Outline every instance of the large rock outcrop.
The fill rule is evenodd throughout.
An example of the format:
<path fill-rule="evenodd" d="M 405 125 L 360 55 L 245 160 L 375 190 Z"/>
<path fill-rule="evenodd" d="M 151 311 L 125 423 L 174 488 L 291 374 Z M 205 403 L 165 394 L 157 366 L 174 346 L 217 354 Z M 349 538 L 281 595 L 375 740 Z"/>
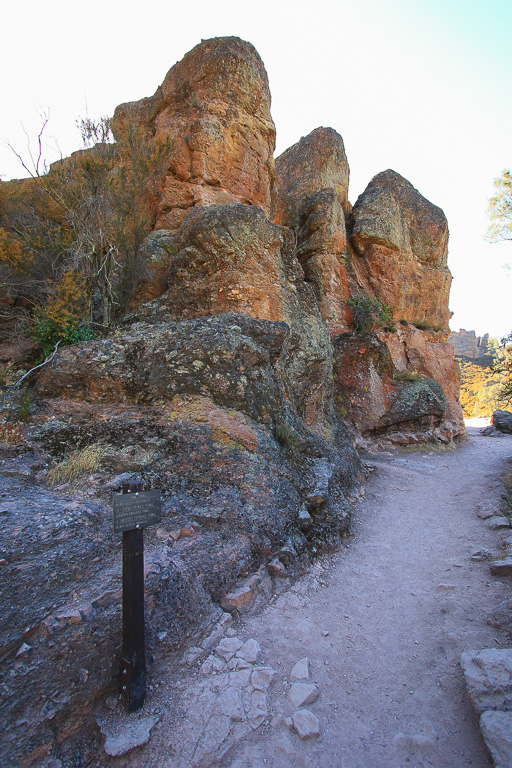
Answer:
<path fill-rule="evenodd" d="M 394 171 L 376 175 L 353 209 L 348 200 L 349 170 L 342 138 L 331 128 L 318 128 L 277 159 L 274 182 L 274 132 L 266 72 L 254 47 L 236 37 L 204 41 L 175 65 L 152 97 L 118 107 L 112 123 L 116 137 L 134 126 L 147 136 L 167 138 L 171 145 L 169 166 L 157 200 L 157 225 L 143 247 L 158 277 L 140 299 L 109 336 L 60 349 L 49 365 L 37 371 L 32 419 L 3 464 L 6 559 L 1 568 L 11 588 L 0 593 L 0 609 L 12 622 L 0 632 L 0 677 L 5 735 L 4 765 L 32 765 L 84 724 L 96 697 L 114 688 L 120 642 L 119 553 L 110 528 L 110 493 L 129 477 L 164 492 L 162 524 L 147 535 L 148 642 L 151 655 L 179 649 L 224 617 L 221 610 L 242 610 L 239 599 L 279 590 L 278 579 L 298 572 L 318 553 L 337 546 L 350 525 L 349 498 L 362 480 L 355 439 L 388 437 L 446 441 L 463 430 L 452 347 L 445 342 L 450 278 L 446 263 L 448 228 L 443 214 Z M 92 448 L 97 463 L 76 481 L 65 475 L 65 467 L 81 465 L 76 449 Z M 373 315 L 364 332 L 355 327 L 351 306 L 358 296 Z M 39 696 L 49 669 L 60 669 L 42 705 Z M 44 486 L 57 470 L 64 473 L 56 490 Z M 23 604 L 16 615 L 10 603 L 13 593 Z M 39 571 L 49 577 L 30 587 Z M 385 323 L 382 304 L 390 305 Z"/>
<path fill-rule="evenodd" d="M 268 216 L 272 215 L 273 199 L 275 128 L 270 112 L 270 93 L 266 71 L 258 54 L 252 45 L 234 36 L 204 40 L 169 70 L 162 84 L 152 97 L 121 105 L 116 109 L 112 124 L 114 135 L 119 138 L 129 123 L 157 138 L 168 136 L 172 144 L 170 161 L 159 204 L 156 229 L 178 229 L 188 210 L 195 205 L 207 205 L 240 201 L 249 204 L 260 205 Z"/>
<path fill-rule="evenodd" d="M 337 132 L 330 128 L 318 128 L 283 153 L 276 161 L 277 210 L 276 221 L 294 231 L 296 240 L 296 255 L 304 270 L 305 279 L 314 287 L 323 319 L 330 331 L 347 330 L 350 317 L 346 309 L 346 301 L 349 297 L 347 275 L 344 266 L 347 241 L 345 217 L 350 210 L 348 199 L 349 169 L 342 138 Z"/>
<path fill-rule="evenodd" d="M 403 320 L 447 332 L 450 315 L 448 304 L 451 276 L 447 265 L 448 225 L 443 211 L 428 201 L 406 180 L 394 171 L 388 170 L 374 177 L 354 205 L 351 241 L 358 257 L 352 263 L 362 284 L 368 284 L 377 297 L 391 308 L 396 320 Z"/>
<path fill-rule="evenodd" d="M 424 198 L 404 179 L 392 170 L 380 174 L 373 179 L 352 210 L 347 197 L 349 170 L 341 137 L 333 129 L 318 128 L 276 159 L 277 220 L 293 230 L 296 242 L 296 253 L 304 272 L 304 279 L 313 286 L 323 320 L 330 332 L 334 349 L 334 377 L 335 403 L 341 416 L 346 416 L 364 434 L 369 436 L 396 431 L 431 433 L 445 421 L 449 422 L 445 433 L 450 437 L 464 432 L 459 396 L 459 376 L 451 347 L 445 343 L 449 315 L 448 298 L 451 276 L 446 265 L 448 230 L 443 212 Z M 351 320 L 351 301 L 363 297 L 368 308 L 386 306 L 388 311 L 387 329 L 379 326 L 377 311 L 374 333 L 355 333 Z"/>

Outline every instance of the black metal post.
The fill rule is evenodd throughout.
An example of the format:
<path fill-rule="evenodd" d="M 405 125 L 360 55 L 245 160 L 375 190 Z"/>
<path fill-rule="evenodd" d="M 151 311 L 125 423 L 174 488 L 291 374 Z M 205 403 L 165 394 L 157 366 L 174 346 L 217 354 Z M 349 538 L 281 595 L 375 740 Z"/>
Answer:
<path fill-rule="evenodd" d="M 123 655 L 121 669 L 121 691 L 125 708 L 130 713 L 143 707 L 146 694 L 146 669 L 144 619 L 144 581 L 143 558 L 143 528 L 123 531 Z M 134 493 L 142 491 L 142 483 L 127 483 L 122 486 L 122 493 Z"/>

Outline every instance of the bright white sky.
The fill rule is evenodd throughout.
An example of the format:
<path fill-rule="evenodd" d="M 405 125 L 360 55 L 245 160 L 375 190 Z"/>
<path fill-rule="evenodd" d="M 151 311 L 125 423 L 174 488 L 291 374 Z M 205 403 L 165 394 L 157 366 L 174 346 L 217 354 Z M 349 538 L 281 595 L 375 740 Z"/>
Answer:
<path fill-rule="evenodd" d="M 353 203 L 374 174 L 391 167 L 406 178 L 426 197 L 444 209 L 450 226 L 450 267 L 454 276 L 450 303 L 454 314 L 450 326 L 500 336 L 512 330 L 512 275 L 502 265 L 512 262 L 512 243 L 491 246 L 485 242 L 487 202 L 493 191 L 492 180 L 512 164 L 512 58 L 509 51 L 512 32 L 512 2 L 505 0 L 273 0 L 245 3 L 240 0 L 196 0 L 192 3 L 147 1 L 130 5 L 119 0 L 89 0 L 85 5 L 64 0 L 28 0 L 6 4 L 2 11 L 2 42 L 0 49 L 3 106 L 0 118 L 0 175 L 5 179 L 25 175 L 4 142 L 8 140 L 24 154 L 27 143 L 22 124 L 30 135 L 38 132 L 41 112 L 50 110 L 48 137 L 57 137 L 63 155 L 79 147 L 76 117 L 111 115 L 118 104 L 153 94 L 170 67 L 202 39 L 234 34 L 254 44 L 266 65 L 272 94 L 272 113 L 278 131 L 276 156 L 319 125 L 334 127 L 343 137 L 351 170 L 350 199 Z"/>

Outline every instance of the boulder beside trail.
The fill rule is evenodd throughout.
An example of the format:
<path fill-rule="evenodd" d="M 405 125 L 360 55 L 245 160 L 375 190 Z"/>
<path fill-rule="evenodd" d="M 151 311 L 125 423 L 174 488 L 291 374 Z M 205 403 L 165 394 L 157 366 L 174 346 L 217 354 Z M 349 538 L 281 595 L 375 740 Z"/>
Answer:
<path fill-rule="evenodd" d="M 512 413 L 507 411 L 498 409 L 493 412 L 492 419 L 492 423 L 497 430 L 501 432 L 512 434 Z"/>

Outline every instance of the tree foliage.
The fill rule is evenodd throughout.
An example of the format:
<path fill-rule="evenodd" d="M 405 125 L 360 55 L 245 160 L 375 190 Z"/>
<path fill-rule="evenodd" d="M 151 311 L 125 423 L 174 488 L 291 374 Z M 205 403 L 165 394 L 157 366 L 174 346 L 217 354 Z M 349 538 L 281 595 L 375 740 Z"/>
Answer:
<path fill-rule="evenodd" d="M 38 150 L 28 161 L 16 153 L 22 165 L 31 175 L 31 179 L 0 183 L 0 288 L 5 298 L 2 315 L 28 318 L 34 329 L 34 335 L 44 345 L 43 335 L 72 341 L 83 325 L 107 326 L 125 310 L 145 273 L 145 265 L 141 247 L 145 237 L 153 228 L 156 212 L 155 202 L 167 167 L 170 150 L 170 140 L 156 140 L 129 124 L 119 142 L 113 142 L 108 118 L 92 121 L 88 118 L 78 121 L 84 148 L 46 168 L 42 160 L 42 138 L 46 120 L 38 137 Z"/>
<path fill-rule="evenodd" d="M 488 211 L 490 219 L 490 224 L 488 229 L 487 238 L 490 242 L 497 242 L 503 240 L 512 240 L 512 174 L 510 170 L 504 170 L 500 176 L 494 180 L 495 194 L 490 198 Z"/>

